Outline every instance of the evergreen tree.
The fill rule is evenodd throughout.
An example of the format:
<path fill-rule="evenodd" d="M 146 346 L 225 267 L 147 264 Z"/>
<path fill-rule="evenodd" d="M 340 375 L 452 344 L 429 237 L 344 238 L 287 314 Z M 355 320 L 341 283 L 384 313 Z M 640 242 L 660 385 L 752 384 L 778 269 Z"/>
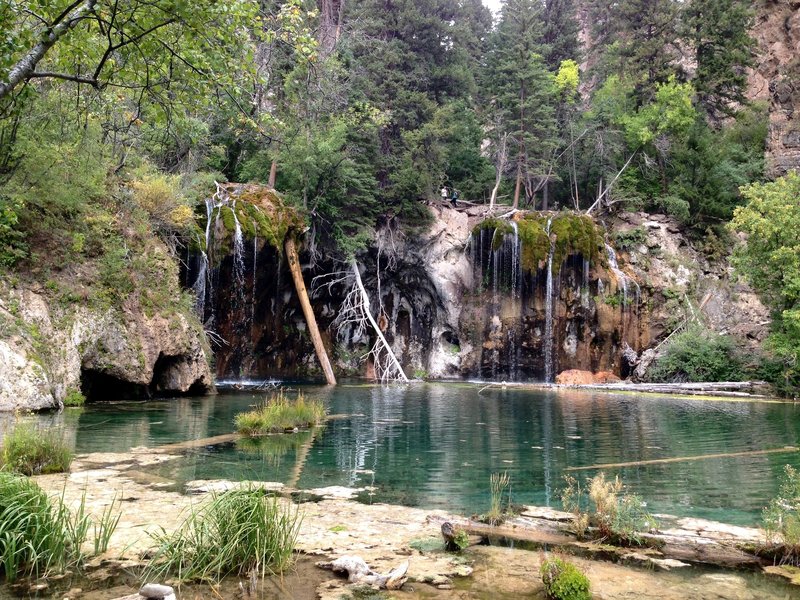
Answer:
<path fill-rule="evenodd" d="M 733 114 L 736 106 L 747 102 L 744 94 L 747 83 L 746 69 L 753 64 L 754 39 L 748 33 L 753 24 L 753 11 L 749 0 L 692 0 L 684 10 L 682 19 L 685 39 L 695 52 L 696 72 L 693 82 L 697 95 L 697 101 L 709 117 L 716 119 Z"/>
<path fill-rule="evenodd" d="M 605 69 L 605 75 L 614 74 L 635 81 L 635 99 L 640 105 L 654 98 L 657 84 L 667 82 L 671 76 L 676 74 L 676 59 L 678 55 L 678 29 L 676 25 L 681 2 L 677 0 L 622 0 L 615 2 L 608 0 L 595 0 L 593 15 L 606 11 L 608 15 L 598 20 L 602 27 L 602 37 L 599 41 L 606 44 L 601 62 Z"/>
<path fill-rule="evenodd" d="M 544 22 L 543 36 L 542 40 L 546 48 L 544 56 L 546 64 L 551 71 L 557 70 L 564 60 L 573 60 L 577 61 L 579 53 L 578 25 L 574 0 L 545 0 L 543 16 Z"/>
<path fill-rule="evenodd" d="M 488 63 L 486 87 L 491 89 L 493 110 L 496 114 L 495 135 L 497 140 L 509 135 L 508 165 L 515 178 L 514 207 L 518 206 L 523 185 L 528 199 L 544 185 L 552 173 L 552 159 L 556 145 L 555 98 L 556 94 L 552 76 L 547 70 L 542 55 L 542 4 L 537 0 L 507 0 L 503 5 L 500 21 L 493 37 Z"/>

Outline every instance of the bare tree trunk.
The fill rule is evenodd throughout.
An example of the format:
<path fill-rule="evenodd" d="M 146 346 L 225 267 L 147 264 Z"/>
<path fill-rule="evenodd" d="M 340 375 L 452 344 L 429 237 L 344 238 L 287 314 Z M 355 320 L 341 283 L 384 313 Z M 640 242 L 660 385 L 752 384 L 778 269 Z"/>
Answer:
<path fill-rule="evenodd" d="M 490 201 L 489 210 L 491 211 L 495 206 L 500 185 L 505 168 L 507 159 L 507 144 L 508 134 L 504 133 L 501 138 L 501 143 L 500 148 L 498 151 L 496 167 L 496 179 L 494 188 L 492 190 Z"/>
<path fill-rule="evenodd" d="M 270 172 L 268 181 L 268 185 L 274 189 L 276 181 L 277 171 L 277 161 L 273 160 L 271 164 Z"/>
<path fill-rule="evenodd" d="M 336 385 L 336 380 L 315 319 L 301 271 L 298 254 L 294 240 L 290 236 L 285 239 L 285 248 L 290 269 L 312 341 L 314 345 L 317 356 L 329 385 Z"/>
<path fill-rule="evenodd" d="M 542 211 L 547 211 L 549 208 L 549 183 L 545 182 L 542 187 Z"/>
<path fill-rule="evenodd" d="M 34 75 L 37 65 L 54 44 L 71 29 L 77 25 L 79 21 L 91 13 L 97 4 L 97 0 L 87 0 L 78 4 L 72 4 L 72 12 L 65 11 L 53 23 L 49 25 L 38 36 L 40 40 L 10 69 L 7 82 L 0 82 L 0 99 L 10 94 L 18 84 L 29 79 Z M 95 85 L 97 82 L 74 76 L 74 80 Z"/>
<path fill-rule="evenodd" d="M 397 378 L 408 384 L 408 379 L 403 370 L 399 362 L 370 311 L 370 303 L 368 295 L 363 285 L 360 274 L 357 262 L 353 258 L 351 265 L 355 278 L 356 284 L 361 294 L 365 316 L 366 316 L 379 339 L 391 362 L 397 373 Z"/>
<path fill-rule="evenodd" d="M 334 49 L 340 36 L 343 12 L 344 8 L 344 0 L 319 0 L 320 18 L 319 38 L 321 54 L 328 57 Z"/>
<path fill-rule="evenodd" d="M 521 165 L 518 165 L 516 180 L 515 190 L 513 198 L 513 203 L 512 208 L 515 210 L 519 208 L 519 199 L 521 190 L 522 180 L 522 174 Z"/>

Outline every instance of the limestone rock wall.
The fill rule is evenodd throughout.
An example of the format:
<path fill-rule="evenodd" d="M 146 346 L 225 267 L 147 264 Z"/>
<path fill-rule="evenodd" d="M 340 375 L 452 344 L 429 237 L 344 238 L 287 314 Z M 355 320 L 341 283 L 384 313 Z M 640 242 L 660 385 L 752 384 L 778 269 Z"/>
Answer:
<path fill-rule="evenodd" d="M 0 293 L 0 411 L 23 409 L 36 410 L 60 407 L 69 390 L 80 390 L 90 399 L 118 399 L 208 392 L 214 389 L 202 332 L 198 325 L 182 314 L 148 316 L 140 312 L 108 310 L 102 311 L 71 307 L 67 309 L 49 303 L 44 294 L 32 290 L 3 287 Z"/>
<path fill-rule="evenodd" d="M 756 66 L 750 75 L 748 96 L 752 99 L 762 100 L 768 102 L 770 124 L 767 145 L 767 168 L 770 176 L 780 176 L 790 170 L 800 168 L 800 0 L 758 0 L 757 5 L 757 19 L 752 34 L 757 42 Z"/>

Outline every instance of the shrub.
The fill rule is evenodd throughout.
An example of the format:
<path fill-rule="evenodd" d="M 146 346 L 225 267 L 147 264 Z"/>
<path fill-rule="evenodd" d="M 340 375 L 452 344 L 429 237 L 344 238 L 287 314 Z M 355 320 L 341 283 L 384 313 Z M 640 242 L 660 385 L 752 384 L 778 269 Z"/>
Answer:
<path fill-rule="evenodd" d="M 318 400 L 306 400 L 302 393 L 298 393 L 297 398 L 292 403 L 282 389 L 281 391 L 272 395 L 252 411 L 236 415 L 235 424 L 237 431 L 245 435 L 257 435 L 280 432 L 297 428 L 307 428 L 315 426 L 321 423 L 325 416 L 324 404 Z"/>
<path fill-rule="evenodd" d="M 64 472 L 68 471 L 73 457 L 72 453 L 65 445 L 59 433 L 55 430 L 42 430 L 27 424 L 18 424 L 12 430 L 8 432 L 3 440 L 3 445 L 0 460 L 4 468 L 25 475 L 32 475 Z"/>
<path fill-rule="evenodd" d="M 540 572 L 547 596 L 550 600 L 590 600 L 590 580 L 573 564 L 556 557 L 544 560 L 541 566 Z"/>
<path fill-rule="evenodd" d="M 777 497 L 772 499 L 768 507 L 762 511 L 765 532 L 770 543 L 782 542 L 788 546 L 800 546 L 800 473 L 791 466 L 786 464 Z"/>
<path fill-rule="evenodd" d="M 51 500 L 37 484 L 26 477 L 0 470 L 0 571 L 4 572 L 7 581 L 12 582 L 19 576 L 32 575 L 38 577 L 79 564 L 85 559 L 80 548 L 87 538 L 91 521 L 85 512 L 85 503 L 83 499 L 75 513 L 71 513 L 64 503 L 63 499 Z M 112 514 L 113 502 L 94 526 L 94 543 L 95 553 L 104 552 L 120 517 Z"/>
<path fill-rule="evenodd" d="M 655 382 L 692 382 L 715 381 L 739 381 L 746 378 L 745 369 L 730 337 L 717 334 L 700 327 L 690 327 L 675 336 L 666 349 L 663 355 L 658 358 L 648 374 L 648 380 Z"/>
<path fill-rule="evenodd" d="M 74 388 L 69 388 L 63 401 L 64 407 L 79 407 L 84 405 L 86 398 L 82 392 Z"/>
<path fill-rule="evenodd" d="M 577 479 L 565 475 L 566 486 L 561 495 L 563 507 L 575 515 L 573 525 L 575 533 L 582 538 L 590 527 L 594 527 L 598 536 L 622 545 L 641 545 L 642 539 L 639 533 L 648 531 L 656 526 L 655 520 L 645 509 L 646 505 L 637 495 L 626 493 L 624 485 L 618 477 L 611 481 L 607 481 L 604 472 L 600 473 L 588 481 L 588 486 L 581 486 Z"/>
<path fill-rule="evenodd" d="M 151 535 L 158 546 L 146 570 L 145 579 L 162 579 L 169 575 L 175 576 L 181 581 L 218 581 L 232 573 L 244 574 L 254 572 L 263 576 L 274 570 L 282 572 L 290 565 L 300 523 L 297 509 L 291 506 L 282 506 L 276 497 L 268 497 L 263 490 L 248 487 L 213 495 L 207 503 L 192 511 L 176 531 L 170 534 L 163 530 Z"/>
<path fill-rule="evenodd" d="M 647 233 L 645 228 L 640 226 L 627 230 L 620 230 L 615 232 L 614 237 L 615 246 L 622 250 L 629 251 L 642 244 L 647 240 Z"/>

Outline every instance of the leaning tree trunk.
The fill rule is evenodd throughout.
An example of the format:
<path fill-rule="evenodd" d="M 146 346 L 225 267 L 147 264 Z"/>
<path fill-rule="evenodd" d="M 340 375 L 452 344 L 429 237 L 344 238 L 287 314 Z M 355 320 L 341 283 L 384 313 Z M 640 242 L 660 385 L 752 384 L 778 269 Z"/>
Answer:
<path fill-rule="evenodd" d="M 285 241 L 285 247 L 289 265 L 311 338 L 313 342 L 317 356 L 329 385 L 336 385 L 336 380 L 315 319 L 301 271 L 297 249 L 293 237 L 287 237 Z"/>

